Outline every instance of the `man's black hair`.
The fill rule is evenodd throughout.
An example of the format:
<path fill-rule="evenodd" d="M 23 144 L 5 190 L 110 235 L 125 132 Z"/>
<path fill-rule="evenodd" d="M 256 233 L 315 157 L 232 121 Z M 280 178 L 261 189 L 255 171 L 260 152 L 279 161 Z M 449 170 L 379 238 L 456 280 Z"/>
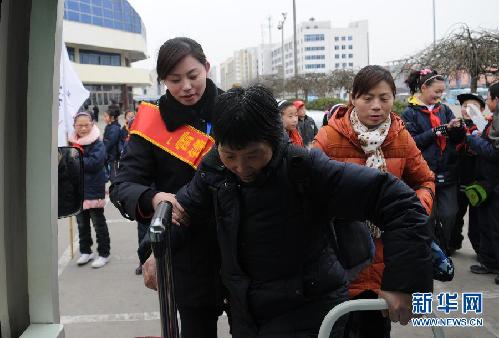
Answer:
<path fill-rule="evenodd" d="M 497 98 L 499 98 L 499 82 L 495 82 L 497 83 L 492 84 L 489 88 L 490 95 L 493 100 Z"/>
<path fill-rule="evenodd" d="M 267 142 L 275 150 L 281 141 L 283 136 L 283 127 L 279 110 L 275 99 L 270 90 L 261 85 L 252 85 L 246 89 L 240 88 L 234 88 L 225 93 L 218 96 L 214 106 L 215 118 L 213 129 L 215 139 L 217 144 L 225 145 L 235 149 L 241 149 L 252 143 L 259 142 Z"/>

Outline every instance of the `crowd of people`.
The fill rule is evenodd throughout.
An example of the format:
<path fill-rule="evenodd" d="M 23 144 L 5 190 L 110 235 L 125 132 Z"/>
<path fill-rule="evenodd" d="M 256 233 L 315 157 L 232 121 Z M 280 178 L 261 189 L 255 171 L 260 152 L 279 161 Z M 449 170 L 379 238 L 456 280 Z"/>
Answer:
<path fill-rule="evenodd" d="M 331 331 L 331 337 L 390 337 L 391 321 L 407 324 L 412 316 L 411 293 L 433 291 L 432 243 L 437 243 L 448 257 L 462 247 L 464 218 L 468 216 L 468 236 L 479 262 L 469 268 L 472 273 L 498 275 L 494 281 L 499 282 L 499 82 L 490 86 L 487 100 L 474 93 L 460 94 L 461 117 L 457 117 L 442 100 L 445 89 L 445 77 L 429 67 L 411 72 L 406 82 L 412 95 L 402 115 L 393 112 L 396 89 L 391 73 L 381 66 L 366 66 L 355 75 L 348 104 L 335 105 L 327 111 L 320 129 L 306 113 L 306 103 L 302 100 L 276 100 L 269 90 L 260 85 L 232 89 L 224 93 L 207 76 L 210 66 L 200 44 L 189 38 L 173 38 L 160 47 L 156 68 L 159 80 L 168 89 L 156 104 L 142 103 L 137 112 L 126 113 L 123 127 L 119 125 L 120 106 L 112 105 L 104 113 L 105 129 L 102 142 L 97 124 L 98 112 L 83 111 L 76 115 L 70 142 L 83 150 L 85 175 L 85 209 L 77 216 L 81 255 L 76 263 L 83 265 L 94 259 L 92 267 L 103 267 L 110 258 L 110 241 L 104 213 L 106 181 L 110 181 L 110 199 L 124 217 L 137 221 L 140 264 L 135 273 L 144 275 L 146 287 L 156 289 L 155 261 L 148 248 L 147 227 L 159 203 L 168 200 L 173 206 L 172 244 L 175 299 L 180 316 L 183 338 L 217 337 L 217 320 L 224 310 L 228 314 L 233 337 L 308 337 L 316 335 L 323 318 L 332 307 L 348 299 L 384 298 L 389 305 L 388 316 L 376 311 L 359 312 L 340 319 Z M 365 228 L 374 251 L 370 261 L 352 276 L 332 238 L 333 226 L 351 229 L 359 224 Z M 91 219 L 96 232 L 98 257 L 92 255 Z"/>

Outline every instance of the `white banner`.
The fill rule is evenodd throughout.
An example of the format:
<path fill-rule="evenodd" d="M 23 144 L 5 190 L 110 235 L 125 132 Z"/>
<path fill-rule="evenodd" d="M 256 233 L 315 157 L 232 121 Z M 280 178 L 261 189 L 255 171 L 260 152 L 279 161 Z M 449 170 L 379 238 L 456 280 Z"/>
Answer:
<path fill-rule="evenodd" d="M 58 146 L 64 146 L 68 145 L 68 134 L 72 133 L 74 129 L 73 124 L 73 120 L 74 116 L 78 111 L 81 106 L 89 96 L 89 91 L 85 89 L 82 83 L 73 68 L 64 42 L 62 44 L 60 67 L 59 107 L 58 132 Z"/>

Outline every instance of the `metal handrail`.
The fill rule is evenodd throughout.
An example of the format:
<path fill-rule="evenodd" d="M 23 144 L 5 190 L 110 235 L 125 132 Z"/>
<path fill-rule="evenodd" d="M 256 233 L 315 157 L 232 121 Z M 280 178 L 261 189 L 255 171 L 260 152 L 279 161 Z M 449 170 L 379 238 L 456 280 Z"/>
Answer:
<path fill-rule="evenodd" d="M 388 309 L 388 305 L 384 299 L 360 299 L 354 300 L 347 301 L 336 306 L 326 315 L 322 323 L 319 331 L 318 338 L 329 338 L 332 329 L 335 322 L 342 316 L 347 313 L 354 311 L 381 310 Z M 445 338 L 444 332 L 442 327 L 431 327 L 435 338 Z M 429 314 L 429 316 L 437 318 L 435 314 Z"/>

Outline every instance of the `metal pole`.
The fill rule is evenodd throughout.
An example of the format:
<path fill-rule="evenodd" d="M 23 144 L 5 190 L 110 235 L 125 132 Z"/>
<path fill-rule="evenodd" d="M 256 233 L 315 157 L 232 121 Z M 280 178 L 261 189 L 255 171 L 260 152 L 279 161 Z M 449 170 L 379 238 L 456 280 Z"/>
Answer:
<path fill-rule="evenodd" d="M 328 338 L 335 323 L 341 316 L 352 311 L 368 311 L 389 309 L 385 299 L 359 299 L 344 302 L 334 307 L 325 317 L 322 323 L 319 331 L 318 338 Z M 446 338 L 442 327 L 434 326 L 432 330 L 434 337 L 439 338 Z M 431 313 L 427 317 L 437 318 L 435 314 Z"/>
<path fill-rule="evenodd" d="M 435 47 L 436 43 L 436 23 L 435 6 L 435 0 L 433 0 L 433 44 Z"/>
<path fill-rule="evenodd" d="M 170 243 L 171 237 L 172 215 L 172 204 L 168 202 L 161 202 L 158 206 L 152 219 L 149 230 L 152 249 L 154 256 L 156 260 L 158 292 L 160 306 L 161 330 L 163 338 L 179 338 L 179 332 L 177 320 L 177 311 L 174 296 L 174 290 L 171 247 Z"/>
<path fill-rule="evenodd" d="M 271 30 L 272 32 L 271 25 L 271 16 L 268 17 L 268 21 L 269 37 L 269 44 L 272 44 L 272 39 Z"/>
<path fill-rule="evenodd" d="M 70 240 L 71 261 L 74 257 L 74 229 L 73 216 L 70 216 L 69 219 L 69 242 Z"/>
<path fill-rule="evenodd" d="M 284 20 L 282 23 L 281 48 L 282 66 L 282 76 L 283 94 L 283 98 L 284 100 L 285 90 L 285 68 L 284 49 Z"/>
<path fill-rule="evenodd" d="M 295 0 L 293 0 L 293 24 L 294 48 L 294 75 L 296 78 L 298 74 L 297 55 L 297 36 L 296 17 L 296 5 Z"/>

